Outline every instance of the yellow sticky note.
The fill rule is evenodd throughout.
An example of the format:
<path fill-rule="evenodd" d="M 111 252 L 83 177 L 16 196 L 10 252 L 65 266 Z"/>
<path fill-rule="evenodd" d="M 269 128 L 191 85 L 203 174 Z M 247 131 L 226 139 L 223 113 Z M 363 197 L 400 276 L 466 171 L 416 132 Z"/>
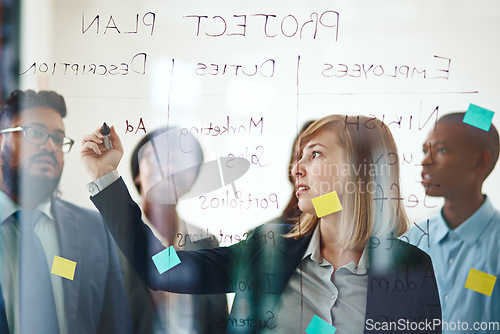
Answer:
<path fill-rule="evenodd" d="M 55 255 L 54 258 L 52 266 L 51 273 L 68 279 L 73 280 L 77 263 L 73 261 Z"/>
<path fill-rule="evenodd" d="M 497 277 L 481 271 L 471 268 L 468 275 L 465 285 L 465 288 L 467 288 L 485 295 L 490 296 L 492 294 Z"/>
<path fill-rule="evenodd" d="M 342 207 L 338 196 L 335 190 L 332 192 L 328 193 L 312 199 L 312 203 L 315 209 L 318 218 L 328 215 L 335 212 L 341 211 Z"/>

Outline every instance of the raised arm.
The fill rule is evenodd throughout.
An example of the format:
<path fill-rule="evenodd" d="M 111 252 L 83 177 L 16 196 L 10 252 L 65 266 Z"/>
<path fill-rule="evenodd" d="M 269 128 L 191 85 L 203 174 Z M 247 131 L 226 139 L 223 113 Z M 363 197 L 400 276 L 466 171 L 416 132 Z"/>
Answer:
<path fill-rule="evenodd" d="M 180 293 L 222 293 L 230 291 L 231 283 L 236 261 L 239 257 L 239 247 L 224 247 L 193 252 L 178 251 L 177 253 L 182 263 L 160 275 L 152 260 L 152 256 L 166 248 L 142 221 L 140 209 L 132 199 L 122 179 L 119 178 L 90 198 L 101 213 L 114 239 L 128 260 L 146 284 L 155 290 L 162 290 Z M 115 171 L 123 154 L 123 147 L 120 140 L 113 127 L 111 127 L 111 140 L 113 144 L 113 149 L 105 150 L 99 131 L 85 136 L 82 141 L 81 158 L 89 174 L 94 181 L 107 176 Z"/>

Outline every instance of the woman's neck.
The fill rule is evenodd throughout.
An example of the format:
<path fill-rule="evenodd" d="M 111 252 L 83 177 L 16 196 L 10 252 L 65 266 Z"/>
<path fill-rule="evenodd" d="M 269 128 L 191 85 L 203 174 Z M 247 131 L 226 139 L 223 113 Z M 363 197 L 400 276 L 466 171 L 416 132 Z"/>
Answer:
<path fill-rule="evenodd" d="M 339 212 L 320 218 L 319 223 L 318 221 L 320 232 L 320 249 L 322 257 L 337 269 L 353 261 L 357 265 L 361 257 L 363 251 L 363 247 L 349 248 L 344 248 L 342 245 L 344 240 L 342 234 L 340 226 L 341 213 Z"/>
<path fill-rule="evenodd" d="M 340 245 L 341 237 L 340 223 L 341 219 L 341 212 L 337 212 L 320 218 L 318 223 L 321 235 L 322 247 L 329 248 L 338 248 L 338 245 Z"/>

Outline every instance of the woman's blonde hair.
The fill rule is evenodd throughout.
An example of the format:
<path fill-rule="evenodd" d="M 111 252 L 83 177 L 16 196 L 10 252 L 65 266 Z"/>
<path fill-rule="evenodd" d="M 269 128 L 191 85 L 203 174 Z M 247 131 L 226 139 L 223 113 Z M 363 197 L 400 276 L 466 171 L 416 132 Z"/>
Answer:
<path fill-rule="evenodd" d="M 371 236 L 384 236 L 391 233 L 395 236 L 400 236 L 408 229 L 409 223 L 401 196 L 398 155 L 396 144 L 389 130 L 385 124 L 374 117 L 337 115 L 330 115 L 316 121 L 307 128 L 302 135 L 299 143 L 301 156 L 306 144 L 325 131 L 329 131 L 336 136 L 340 146 L 344 148 L 344 154 L 348 172 L 346 184 L 354 185 L 354 190 L 347 189 L 343 192 L 340 230 L 342 234 L 340 247 L 345 248 L 364 247 Z M 294 228 L 284 236 L 297 239 L 311 234 L 319 220 L 318 216 L 302 213 Z"/>

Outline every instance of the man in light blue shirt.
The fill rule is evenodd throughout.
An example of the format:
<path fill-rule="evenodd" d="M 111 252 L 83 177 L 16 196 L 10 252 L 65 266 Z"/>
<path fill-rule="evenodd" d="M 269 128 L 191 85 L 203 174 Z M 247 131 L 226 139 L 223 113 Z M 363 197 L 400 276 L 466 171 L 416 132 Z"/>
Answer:
<path fill-rule="evenodd" d="M 499 156 L 499 137 L 496 129 L 492 124 L 488 132 L 462 122 L 465 113 L 451 113 L 439 119 L 434 130 L 430 132 L 423 146 L 425 156 L 422 162 L 422 184 L 426 189 L 426 195 L 443 197 L 445 202 L 440 214 L 413 227 L 403 239 L 408 238 L 410 242 L 428 253 L 432 257 L 441 300 L 443 320 L 443 333 L 500 333 L 500 289 L 498 282 L 492 283 L 500 274 L 500 212 L 495 209 L 487 196 L 482 194 L 482 184 L 493 169 Z M 479 278 L 474 278 L 475 270 L 485 273 Z"/>

